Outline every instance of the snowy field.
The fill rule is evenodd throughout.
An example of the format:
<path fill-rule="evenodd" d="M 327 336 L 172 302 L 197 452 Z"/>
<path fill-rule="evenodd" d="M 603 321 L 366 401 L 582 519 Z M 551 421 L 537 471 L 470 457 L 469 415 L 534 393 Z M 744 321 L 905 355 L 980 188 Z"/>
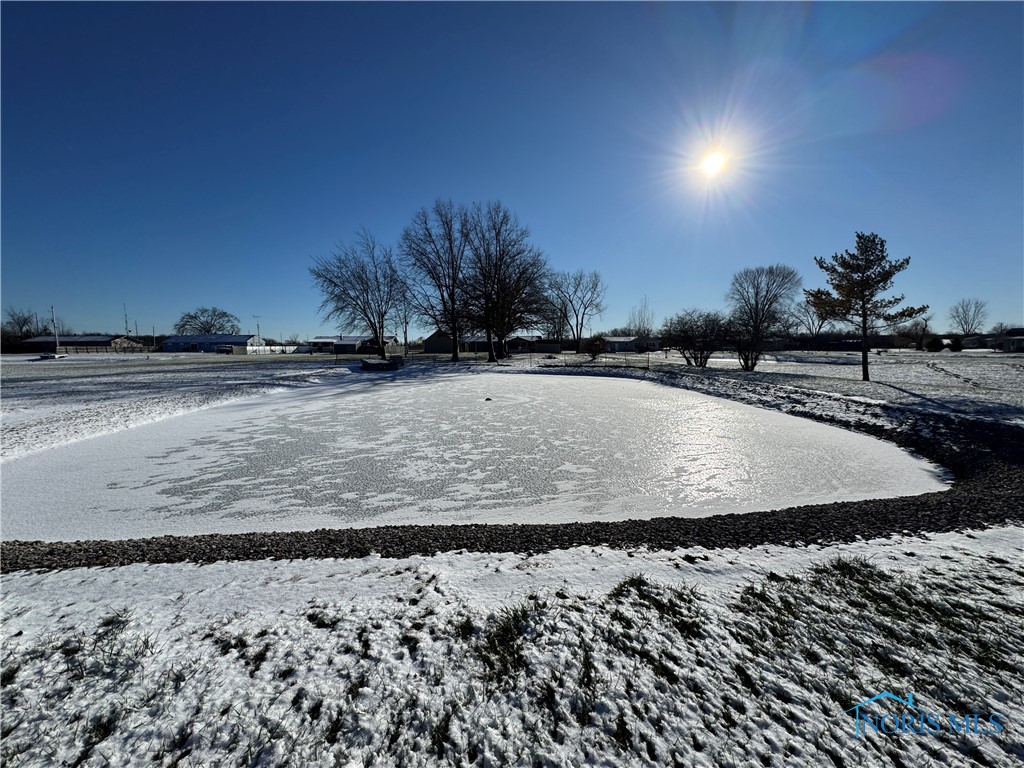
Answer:
<path fill-rule="evenodd" d="M 740 766 L 1019 765 L 1024 758 L 1024 528 L 1007 526 L 981 531 L 892 538 L 826 547 L 655 551 L 582 548 L 531 555 L 452 552 L 412 558 L 130 566 L 2 575 L 2 758 L 4 765 L 650 765 Z M 292 515 L 305 499 L 273 490 L 232 499 L 231 488 L 249 493 L 245 464 L 280 472 L 273 486 L 289 486 L 289 455 L 324 461 L 332 479 L 343 455 L 391 476 L 440 462 L 474 486 L 504 479 L 547 451 L 543 472 L 563 468 L 554 491 L 582 515 L 638 497 L 656 503 L 679 478 L 664 466 L 703 459 L 727 475 L 719 490 L 749 480 L 751 455 L 732 468 L 715 453 L 729 434 L 713 431 L 718 422 L 750 430 L 730 444 L 730 454 L 800 434 L 777 452 L 857 463 L 881 448 L 843 442 L 850 434 L 785 415 L 644 382 L 531 375 L 521 360 L 501 374 L 443 368 L 369 377 L 308 360 L 231 361 L 184 357 L 41 364 L 4 360 L 2 371 L 2 525 L 31 525 L 32 515 L 13 507 L 7 485 L 34 466 L 42 485 L 75 481 L 73 494 L 24 496 L 62 539 L 82 524 L 83 467 L 99 472 L 104 456 L 115 476 L 89 500 L 110 516 L 129 494 L 148 520 L 199 522 L 187 505 L 192 495 L 235 522 L 247 502 L 259 520 L 272 506 Z M 928 358 L 871 369 L 879 383 L 861 384 L 858 369 L 824 359 L 777 361 L 755 374 L 772 385 L 822 392 L 834 413 L 888 420 L 872 405 L 883 401 L 1004 421 L 1021 420 L 1022 358 L 979 358 L 952 374 L 936 371 Z M 941 732 L 856 735 L 852 706 L 883 691 L 913 696 L 919 711 L 942 714 Z M 831 464 L 811 472 L 802 461 L 781 461 L 770 471 L 796 471 L 774 503 L 793 504 L 806 485 L 851 490 Z M 608 502 L 592 476 L 610 472 L 607 450 L 658 480 Z M 996 713 L 1000 733 L 949 732 L 949 719 Z M 498 509 L 501 485 L 486 499 L 456 488 L 450 510 Z M 726 362 L 700 381 L 701 392 L 733 396 Z M 549 401 L 553 392 L 582 406 L 572 427 Z M 681 427 L 707 441 L 696 454 L 669 439 Z M 627 404 L 633 418 L 608 422 L 607 400 Z M 935 482 L 934 472 L 915 466 L 888 472 Z M 200 470 L 218 478 L 212 487 L 185 486 Z M 372 441 L 345 427 L 351 420 L 373 425 Z M 460 422 L 442 417 L 455 404 L 473 417 Z M 486 455 L 493 442 L 524 461 Z M 418 405 L 429 395 L 443 406 L 433 416 Z M 408 446 L 406 438 L 416 423 L 425 446 Z M 882 443 L 887 465 L 906 454 Z M 154 515 L 153 502 L 186 505 Z M 811 448 L 818 428 L 827 430 L 820 448 Z M 434 489 L 411 503 L 446 497 Z M 881 705 L 875 712 L 915 712 Z"/>
<path fill-rule="evenodd" d="M 720 354 L 712 358 L 710 367 L 716 374 L 816 391 L 822 391 L 849 397 L 894 404 L 919 410 L 967 415 L 977 418 L 991 418 L 1024 424 L 1024 355 L 977 351 L 926 353 L 904 350 L 884 350 L 879 354 L 870 354 L 870 382 L 861 382 L 861 356 L 859 352 L 813 353 L 788 352 L 768 354 L 753 373 L 741 373 L 735 356 Z M 673 353 L 668 361 L 677 363 L 681 360 Z"/>

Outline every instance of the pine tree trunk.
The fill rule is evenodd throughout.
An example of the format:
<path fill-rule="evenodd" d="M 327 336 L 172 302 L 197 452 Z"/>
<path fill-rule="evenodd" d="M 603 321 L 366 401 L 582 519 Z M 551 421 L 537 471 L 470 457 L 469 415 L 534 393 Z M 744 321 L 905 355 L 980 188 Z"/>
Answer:
<path fill-rule="evenodd" d="M 862 381 L 867 382 L 869 381 L 869 345 L 868 330 L 865 324 L 862 328 Z"/>

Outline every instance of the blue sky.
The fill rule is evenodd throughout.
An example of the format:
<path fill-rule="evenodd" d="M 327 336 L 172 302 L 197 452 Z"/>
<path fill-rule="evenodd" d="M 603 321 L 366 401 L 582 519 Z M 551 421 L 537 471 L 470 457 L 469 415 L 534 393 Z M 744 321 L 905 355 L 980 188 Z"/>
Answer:
<path fill-rule="evenodd" d="M 77 331 L 123 330 L 125 303 L 132 331 L 167 333 L 183 311 L 214 304 L 239 316 L 244 331 L 255 331 L 256 314 L 265 336 L 326 334 L 307 267 L 365 226 L 381 241 L 396 242 L 415 211 L 441 197 L 463 202 L 499 200 L 516 212 L 556 269 L 598 269 L 609 286 L 608 311 L 594 329 L 619 325 L 646 294 L 658 320 L 685 307 L 721 308 L 734 271 L 781 262 L 798 269 L 807 288 L 823 284 L 812 258 L 854 247 L 854 231 L 874 231 L 887 239 L 891 257 L 912 259 L 895 286 L 914 304 L 930 304 L 941 328 L 954 301 L 971 296 L 989 301 L 989 322 L 1024 323 L 1024 7 L 1021 3 L 491 4 L 81 4 L 3 3 L 2 21 L 2 308 L 55 309 Z M 725 172 L 710 181 L 695 169 L 704 153 L 719 146 L 729 158 Z"/>

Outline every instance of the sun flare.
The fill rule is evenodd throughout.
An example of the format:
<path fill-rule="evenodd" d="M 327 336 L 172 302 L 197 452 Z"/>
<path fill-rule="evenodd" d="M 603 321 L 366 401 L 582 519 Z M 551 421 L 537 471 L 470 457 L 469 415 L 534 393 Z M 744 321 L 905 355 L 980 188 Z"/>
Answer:
<path fill-rule="evenodd" d="M 712 177 L 719 175 L 725 168 L 727 160 L 726 156 L 720 151 L 716 150 L 708 154 L 703 160 L 700 167 L 707 177 Z"/>

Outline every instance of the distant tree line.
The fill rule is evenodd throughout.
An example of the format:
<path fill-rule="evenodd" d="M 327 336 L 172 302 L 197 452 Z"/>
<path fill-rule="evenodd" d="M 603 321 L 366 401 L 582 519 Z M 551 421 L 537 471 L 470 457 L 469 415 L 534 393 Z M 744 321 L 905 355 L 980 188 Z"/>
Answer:
<path fill-rule="evenodd" d="M 733 276 L 726 297 L 728 312 L 689 308 L 665 319 L 659 332 L 664 348 L 678 350 L 690 366 L 706 367 L 713 353 L 729 348 L 735 350 L 742 371 L 753 371 L 762 357 L 768 340 L 799 337 L 814 343 L 844 326 L 851 329 L 860 340 L 862 380 L 869 381 L 869 346 L 879 334 L 889 331 L 912 342 L 919 349 L 942 349 L 946 345 L 932 331 L 928 306 L 903 307 L 904 295 L 887 295 L 897 275 L 909 266 L 909 258 L 894 260 L 889 257 L 885 240 L 874 233 L 855 233 L 855 250 L 835 253 L 831 258 L 815 257 L 815 263 L 824 274 L 829 288 L 802 291 L 802 301 L 797 300 L 802 281 L 795 269 L 781 264 L 743 269 Z M 959 337 L 979 333 L 987 316 L 987 304 L 979 299 L 962 299 L 951 308 L 949 317 L 956 334 L 950 347 L 954 351 L 964 348 Z M 615 329 L 610 335 L 638 335 L 649 325 L 646 299 L 633 311 L 627 328 Z M 993 327 L 992 333 L 1004 333 L 1008 327 L 1001 323 Z"/>
<path fill-rule="evenodd" d="M 597 272 L 560 272 L 551 268 L 544 253 L 531 241 L 529 229 L 500 201 L 467 206 L 439 199 L 431 207 L 418 210 L 402 232 L 396 246 L 380 244 L 370 232 L 362 230 L 350 244 L 342 243 L 331 256 L 315 259 L 309 273 L 323 298 L 320 309 L 326 319 L 336 321 L 340 330 L 371 333 L 382 358 L 389 329 L 402 329 L 406 340 L 410 322 L 417 319 L 452 338 L 451 360 L 458 361 L 460 340 L 468 334 L 482 334 L 487 338 L 488 358 L 492 362 L 507 356 L 507 341 L 515 332 L 534 330 L 559 341 L 571 337 L 579 352 L 589 320 L 604 313 L 606 287 Z"/>
<path fill-rule="evenodd" d="M 30 309 L 21 309 L 10 307 L 4 313 L 4 319 L 0 326 L 0 344 L 5 351 L 18 350 L 21 342 L 31 338 L 43 336 L 53 336 L 55 329 L 58 336 L 71 336 L 74 332 L 72 327 L 59 316 L 50 317 L 50 313 L 44 313 L 42 316 Z"/>

